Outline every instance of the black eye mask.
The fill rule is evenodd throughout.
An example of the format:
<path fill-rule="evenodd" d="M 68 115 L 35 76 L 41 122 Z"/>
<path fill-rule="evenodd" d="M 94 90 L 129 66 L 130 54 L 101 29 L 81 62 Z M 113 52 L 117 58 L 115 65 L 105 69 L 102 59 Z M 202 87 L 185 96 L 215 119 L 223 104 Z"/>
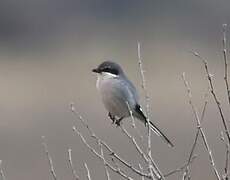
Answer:
<path fill-rule="evenodd" d="M 101 69 L 101 72 L 106 72 L 116 75 L 118 75 L 118 70 L 117 69 L 113 69 L 109 67 L 108 67 Z"/>

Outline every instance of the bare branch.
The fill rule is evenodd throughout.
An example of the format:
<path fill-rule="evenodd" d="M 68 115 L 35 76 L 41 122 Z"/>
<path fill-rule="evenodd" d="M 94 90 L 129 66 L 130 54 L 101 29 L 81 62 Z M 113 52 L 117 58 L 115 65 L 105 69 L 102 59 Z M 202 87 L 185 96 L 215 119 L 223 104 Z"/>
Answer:
<path fill-rule="evenodd" d="M 133 113 L 127 100 L 126 103 L 131 117 L 132 123 L 132 127 L 135 128 L 136 128 L 135 121 L 134 116 L 133 118 Z"/>
<path fill-rule="evenodd" d="M 200 133 L 200 129 L 198 125 L 197 124 L 197 129 L 196 134 L 194 140 L 194 144 L 193 142 L 192 148 L 190 152 L 187 164 L 187 167 L 184 174 L 184 178 L 188 177 L 190 172 L 189 168 L 190 162 L 193 156 L 195 148 L 197 144 L 198 138 Z M 207 104 L 207 100 L 205 97 L 205 101 L 202 112 L 200 123 L 203 122 L 206 108 Z M 206 98 L 206 95 L 205 96 Z"/>
<path fill-rule="evenodd" d="M 143 170 L 143 166 L 142 168 L 141 164 L 139 164 L 139 167 L 142 173 L 144 173 Z M 141 176 L 141 180 L 145 180 L 144 176 Z"/>
<path fill-rule="evenodd" d="M 230 106 L 230 93 L 228 79 L 228 68 L 227 53 L 227 41 L 226 36 L 227 24 L 223 24 L 222 26 L 223 30 L 223 51 L 224 67 L 224 77 L 226 88 L 228 98 L 228 102 Z"/>
<path fill-rule="evenodd" d="M 111 180 L 110 177 L 108 170 L 108 168 L 105 163 L 105 160 L 103 148 L 101 143 L 99 140 L 100 149 L 101 153 L 101 157 L 102 157 L 105 169 L 105 173 L 106 177 L 107 180 Z"/>
<path fill-rule="evenodd" d="M 73 127 L 74 132 L 76 132 L 80 138 L 87 148 L 101 160 L 102 160 L 104 164 L 114 172 L 118 174 L 124 178 L 128 180 L 132 180 L 134 179 L 130 177 L 124 173 L 124 172 L 117 168 L 115 168 L 112 166 L 104 159 L 103 158 L 92 146 L 90 146 L 82 135 L 76 128 L 77 127 Z M 146 177 L 150 179 L 150 176 L 146 175 L 147 176 Z M 144 176 L 146 176 L 144 175 L 146 174 L 140 174 Z"/>
<path fill-rule="evenodd" d="M 110 147 L 103 143 L 105 142 L 101 141 L 101 143 L 110 153 L 110 155 L 117 159 L 117 160 L 127 167 L 135 173 L 141 176 L 149 177 L 150 176 L 146 174 L 142 174 L 138 169 L 134 168 L 134 166 L 127 162 L 123 159 L 117 154 L 116 155 L 115 151 L 113 151 Z"/>
<path fill-rule="evenodd" d="M 0 175 L 2 179 L 2 180 L 6 180 L 5 174 L 4 174 L 2 166 L 2 160 L 0 160 Z"/>
<path fill-rule="evenodd" d="M 186 169 L 188 165 L 187 161 L 185 164 L 184 164 L 180 167 L 169 172 L 163 175 L 165 176 L 163 177 L 167 177 L 172 175 L 178 172 L 181 172 L 185 170 L 183 169 Z M 190 164 L 198 157 L 195 155 L 191 158 L 190 163 Z"/>
<path fill-rule="evenodd" d="M 123 159 L 116 153 L 115 152 L 108 144 L 107 146 L 107 143 L 102 140 L 97 136 L 96 135 L 90 127 L 86 122 L 86 121 L 81 115 L 79 112 L 77 112 L 73 104 L 71 104 L 71 109 L 73 113 L 77 116 L 82 124 L 88 131 L 91 137 L 96 140 L 96 141 L 101 143 L 110 153 L 110 155 L 114 157 L 127 167 L 131 169 L 132 171 L 141 176 L 144 176 L 149 177 L 149 175 L 145 174 L 143 174 L 138 170 L 135 168 L 130 164 Z"/>
<path fill-rule="evenodd" d="M 72 103 L 70 104 L 71 112 L 75 115 L 76 115 L 84 127 L 87 128 L 87 129 L 89 133 L 92 137 L 95 137 L 95 133 L 93 131 L 86 122 L 84 118 L 82 116 L 76 109 L 74 105 L 74 103 Z"/>
<path fill-rule="evenodd" d="M 154 179 L 154 172 L 152 164 L 153 160 L 151 163 L 152 156 L 151 149 L 151 134 L 150 123 L 149 116 L 150 112 L 149 101 L 149 96 L 147 90 L 146 81 L 144 73 L 143 62 L 142 64 L 141 50 L 141 46 L 139 41 L 137 44 L 137 46 L 138 62 L 141 75 L 142 85 L 142 89 L 144 90 L 145 94 L 145 102 L 146 108 L 147 126 L 148 130 L 147 139 L 147 153 L 149 158 L 148 159 L 148 168 L 151 175 L 152 179 Z"/>
<path fill-rule="evenodd" d="M 201 126 L 200 119 L 197 112 L 197 109 L 193 103 L 192 99 L 192 95 L 190 87 L 188 83 L 185 78 L 185 74 L 184 72 L 182 76 L 184 83 L 184 84 L 186 88 L 189 100 L 189 103 L 191 106 L 193 114 L 194 114 L 197 125 L 197 128 L 200 129 L 200 132 L 206 149 L 209 156 L 209 158 L 212 168 L 217 179 L 220 180 L 220 176 L 217 170 L 211 150 L 207 141 L 207 139 L 202 127 Z"/>
<path fill-rule="evenodd" d="M 42 145 L 43 143 L 44 148 L 47 158 L 49 165 L 50 171 L 54 180 L 58 180 L 57 176 L 55 172 L 52 159 L 49 153 L 48 148 L 46 141 L 45 136 L 42 136 L 43 141 Z"/>
<path fill-rule="evenodd" d="M 196 52 L 192 52 L 193 54 L 194 55 L 199 58 L 203 62 L 206 74 L 207 74 L 207 78 L 209 83 L 210 91 L 213 97 L 218 108 L 221 119 L 224 127 L 224 131 L 228 139 L 228 143 L 230 143 L 230 136 L 228 126 L 225 118 L 224 117 L 223 111 L 221 107 L 221 104 L 215 92 L 213 83 L 212 79 L 212 75 L 209 72 L 208 64 L 206 60 L 207 59 L 205 59 Z"/>
<path fill-rule="evenodd" d="M 153 158 L 148 156 L 148 157 L 150 160 L 151 166 L 150 164 L 149 169 L 150 167 L 153 174 L 155 177 L 156 178 L 160 180 L 165 180 L 165 178 L 163 174 L 160 170 L 157 165 L 153 159 Z"/>
<path fill-rule="evenodd" d="M 69 163 L 73 176 L 75 180 L 80 180 L 78 175 L 77 174 L 77 173 L 74 167 L 72 159 L 72 149 L 68 149 L 68 159 Z"/>
<path fill-rule="evenodd" d="M 223 51 L 224 67 L 224 77 L 226 88 L 228 98 L 228 102 L 230 106 L 230 94 L 228 78 L 228 68 L 227 51 L 227 41 L 226 34 L 227 28 L 227 24 L 223 24 L 222 26 L 223 30 Z M 226 151 L 226 155 L 225 166 L 224 170 L 225 172 L 224 179 L 227 180 L 228 180 L 228 175 L 229 167 L 228 169 L 229 157 L 229 144 L 230 142 L 226 143 L 225 143 Z M 225 142 L 224 137 L 222 133 L 222 138 L 220 138 L 224 141 L 222 142 Z"/>
<path fill-rule="evenodd" d="M 200 128 L 198 123 L 197 126 L 197 131 L 193 145 L 189 156 L 188 163 L 188 165 L 194 153 L 195 148 L 197 144 L 198 137 L 200 132 Z M 201 126 L 201 122 L 203 122 L 204 117 L 207 105 L 207 100 L 205 100 L 203 108 L 201 117 L 200 124 Z"/>
<path fill-rule="evenodd" d="M 137 151 L 146 163 L 148 163 L 148 158 L 137 143 L 134 137 L 131 136 L 125 128 L 121 125 L 120 128 L 122 131 L 128 138 L 132 143 Z"/>
<path fill-rule="evenodd" d="M 91 180 L 91 176 L 89 170 L 89 169 L 86 163 L 84 163 L 87 173 L 87 179 L 90 180 Z"/>
<path fill-rule="evenodd" d="M 138 60 L 139 67 L 141 75 L 142 85 L 141 83 L 142 88 L 145 92 L 146 97 L 147 96 L 146 100 L 149 100 L 149 97 L 146 95 L 148 95 L 147 90 L 146 81 L 144 73 L 145 73 L 143 66 L 141 52 L 141 46 L 140 42 L 137 42 L 137 46 Z M 148 106 L 147 104 L 150 104 L 146 102 L 146 107 L 147 106 Z M 147 108 L 146 111 L 148 110 Z"/>
<path fill-rule="evenodd" d="M 227 141 L 226 143 L 223 132 L 221 132 L 221 140 L 224 144 L 225 145 L 226 153 L 225 158 L 226 156 L 225 160 L 225 164 L 223 178 L 224 180 L 228 180 L 229 178 L 229 153 L 230 155 L 229 145 Z"/>
<path fill-rule="evenodd" d="M 133 116 L 133 113 L 128 102 L 126 102 L 127 105 L 129 110 L 132 122 L 132 126 L 135 130 L 136 131 L 138 136 L 141 140 L 142 141 L 143 141 L 143 137 L 140 132 L 137 128 L 135 122 L 135 120 Z"/>

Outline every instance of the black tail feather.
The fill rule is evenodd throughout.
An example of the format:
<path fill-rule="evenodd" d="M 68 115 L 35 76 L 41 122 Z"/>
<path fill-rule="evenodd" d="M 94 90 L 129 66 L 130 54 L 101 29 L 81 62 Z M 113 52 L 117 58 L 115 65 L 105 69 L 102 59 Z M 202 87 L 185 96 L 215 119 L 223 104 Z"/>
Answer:
<path fill-rule="evenodd" d="M 173 143 L 167 138 L 159 128 L 150 121 L 150 127 L 152 131 L 153 131 L 167 143 L 170 147 L 174 147 Z M 137 104 L 135 108 L 135 110 L 138 115 L 136 115 L 137 117 L 138 118 L 144 122 L 146 126 L 148 124 L 147 119 L 147 118 L 144 114 L 139 104 Z"/>
<path fill-rule="evenodd" d="M 166 142 L 170 147 L 174 147 L 173 143 L 165 136 L 161 130 L 150 121 L 150 126 L 151 130 L 152 130 Z"/>

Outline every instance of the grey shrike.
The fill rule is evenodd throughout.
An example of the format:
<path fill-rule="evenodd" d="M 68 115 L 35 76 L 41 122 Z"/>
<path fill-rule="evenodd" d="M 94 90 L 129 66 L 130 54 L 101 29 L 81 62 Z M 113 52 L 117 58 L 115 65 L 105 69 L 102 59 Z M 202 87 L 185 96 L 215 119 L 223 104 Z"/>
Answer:
<path fill-rule="evenodd" d="M 126 76 L 124 72 L 120 66 L 116 63 L 110 61 L 106 61 L 101 63 L 98 67 L 92 70 L 94 72 L 98 74 L 98 77 L 96 85 L 102 97 L 102 100 L 106 109 L 109 111 L 108 115 L 113 122 L 119 126 L 122 119 L 130 116 L 130 109 L 132 112 L 133 116 L 138 119 L 146 125 L 147 125 L 147 119 L 142 110 L 139 104 L 137 91 L 132 83 Z M 170 146 L 173 147 L 173 145 L 169 139 L 161 132 L 161 130 L 150 121 L 150 128 L 159 136 Z"/>

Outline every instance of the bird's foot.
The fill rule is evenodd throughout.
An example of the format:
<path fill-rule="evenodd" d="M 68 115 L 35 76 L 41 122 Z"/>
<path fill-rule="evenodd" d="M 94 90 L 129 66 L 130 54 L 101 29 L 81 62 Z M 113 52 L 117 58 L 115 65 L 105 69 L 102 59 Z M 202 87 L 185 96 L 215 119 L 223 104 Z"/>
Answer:
<path fill-rule="evenodd" d="M 121 124 L 121 120 L 122 122 L 123 117 L 120 118 L 115 121 L 116 126 L 119 127 Z"/>
<path fill-rule="evenodd" d="M 108 115 L 111 120 L 112 120 L 112 124 L 116 124 L 116 125 L 118 128 L 121 124 L 121 120 L 122 122 L 123 117 L 122 117 L 118 119 L 113 115 L 109 112 Z"/>
<path fill-rule="evenodd" d="M 115 116 L 113 116 L 109 111 L 108 115 L 111 120 L 112 120 L 112 124 L 116 123 L 116 119 Z"/>

